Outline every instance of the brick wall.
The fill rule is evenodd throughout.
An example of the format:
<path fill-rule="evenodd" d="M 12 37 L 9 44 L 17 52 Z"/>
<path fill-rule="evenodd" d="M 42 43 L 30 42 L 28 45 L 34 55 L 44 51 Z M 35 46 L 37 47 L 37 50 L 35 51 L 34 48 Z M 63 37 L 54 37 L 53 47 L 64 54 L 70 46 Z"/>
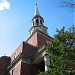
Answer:
<path fill-rule="evenodd" d="M 49 40 L 49 42 L 51 38 L 47 35 L 39 31 L 36 31 L 32 36 L 31 35 L 27 41 L 27 43 L 28 43 L 34 46 L 39 47 L 46 43 L 46 40 Z"/>
<path fill-rule="evenodd" d="M 32 69 L 30 64 L 27 64 L 23 62 L 21 64 L 21 75 L 34 75 L 32 73 Z"/>
<path fill-rule="evenodd" d="M 31 36 L 31 38 L 26 42 L 34 46 L 37 46 L 38 43 L 37 38 L 37 31 L 35 34 Z"/>
<path fill-rule="evenodd" d="M 19 46 L 14 52 L 11 56 L 11 62 L 22 52 L 23 44 L 22 42 Z"/>
<path fill-rule="evenodd" d="M 3 57 L 0 57 L 0 71 L 1 69 L 6 70 L 9 65 L 11 60 L 10 57 L 5 56 L 1 56 Z"/>
<path fill-rule="evenodd" d="M 13 75 L 11 74 L 16 75 L 21 75 L 21 61 L 19 62 L 14 66 L 13 67 L 10 71 L 10 75 Z"/>

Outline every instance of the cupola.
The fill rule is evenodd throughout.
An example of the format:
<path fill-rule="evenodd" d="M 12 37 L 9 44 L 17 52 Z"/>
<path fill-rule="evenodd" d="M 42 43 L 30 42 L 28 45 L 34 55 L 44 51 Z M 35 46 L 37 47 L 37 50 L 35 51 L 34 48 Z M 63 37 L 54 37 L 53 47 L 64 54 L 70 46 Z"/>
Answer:
<path fill-rule="evenodd" d="M 32 26 L 29 31 L 31 35 L 34 31 L 38 30 L 41 31 L 46 34 L 47 34 L 47 30 L 48 28 L 44 26 L 44 20 L 40 15 L 37 4 L 36 4 L 34 16 L 32 19 Z"/>

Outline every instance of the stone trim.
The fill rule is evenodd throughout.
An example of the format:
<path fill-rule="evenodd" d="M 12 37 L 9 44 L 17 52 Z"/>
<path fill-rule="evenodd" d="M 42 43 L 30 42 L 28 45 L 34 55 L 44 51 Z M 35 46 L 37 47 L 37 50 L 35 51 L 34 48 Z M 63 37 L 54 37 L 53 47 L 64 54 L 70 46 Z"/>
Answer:
<path fill-rule="evenodd" d="M 50 39 L 54 39 L 52 37 L 44 33 L 43 32 L 36 29 L 30 36 L 26 41 L 27 43 L 29 40 L 36 32 L 41 34 L 49 38 Z"/>
<path fill-rule="evenodd" d="M 21 53 L 12 61 L 7 69 L 10 70 L 22 57 L 22 53 Z"/>

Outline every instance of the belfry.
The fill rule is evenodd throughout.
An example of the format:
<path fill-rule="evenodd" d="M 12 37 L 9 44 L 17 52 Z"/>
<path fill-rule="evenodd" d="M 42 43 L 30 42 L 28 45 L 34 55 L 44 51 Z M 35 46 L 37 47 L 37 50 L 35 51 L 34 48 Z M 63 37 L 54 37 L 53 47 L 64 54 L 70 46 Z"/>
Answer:
<path fill-rule="evenodd" d="M 43 17 L 41 17 L 39 12 L 37 4 L 36 3 L 35 11 L 34 15 L 32 19 L 32 25 L 30 29 L 29 30 L 30 34 L 29 38 L 25 41 L 22 42 L 10 57 L 6 56 L 4 56 L 0 57 L 0 67 L 1 65 L 0 70 L 0 75 L 36 75 L 40 72 L 38 71 L 46 71 L 48 70 L 47 65 L 51 64 L 50 63 L 50 61 L 46 53 L 45 46 L 50 43 L 48 42 L 52 40 L 52 36 L 51 38 L 48 34 L 47 28 L 48 29 L 45 25 L 44 27 L 44 21 Z"/>
<path fill-rule="evenodd" d="M 47 34 L 47 30 L 48 28 L 44 26 L 44 20 L 40 15 L 37 5 L 38 4 L 36 4 L 34 16 L 32 20 L 32 26 L 30 30 L 29 31 L 31 35 L 35 30 L 39 29 L 38 30 L 45 33 L 46 34 Z"/>

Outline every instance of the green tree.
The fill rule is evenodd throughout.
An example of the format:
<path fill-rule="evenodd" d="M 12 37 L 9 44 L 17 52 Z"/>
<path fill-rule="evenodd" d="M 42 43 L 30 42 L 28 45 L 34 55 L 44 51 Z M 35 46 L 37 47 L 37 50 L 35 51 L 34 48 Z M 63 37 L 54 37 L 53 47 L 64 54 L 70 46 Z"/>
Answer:
<path fill-rule="evenodd" d="M 75 29 L 74 24 L 72 27 L 67 30 L 66 31 L 64 26 L 61 30 L 58 30 L 57 28 L 57 34 L 55 35 L 54 36 L 53 40 L 49 43 L 51 44 L 47 46 L 46 50 L 48 55 L 49 55 L 50 61 L 50 65 L 48 65 L 49 69 L 47 72 L 39 72 L 41 73 L 37 75 L 75 75 Z"/>

